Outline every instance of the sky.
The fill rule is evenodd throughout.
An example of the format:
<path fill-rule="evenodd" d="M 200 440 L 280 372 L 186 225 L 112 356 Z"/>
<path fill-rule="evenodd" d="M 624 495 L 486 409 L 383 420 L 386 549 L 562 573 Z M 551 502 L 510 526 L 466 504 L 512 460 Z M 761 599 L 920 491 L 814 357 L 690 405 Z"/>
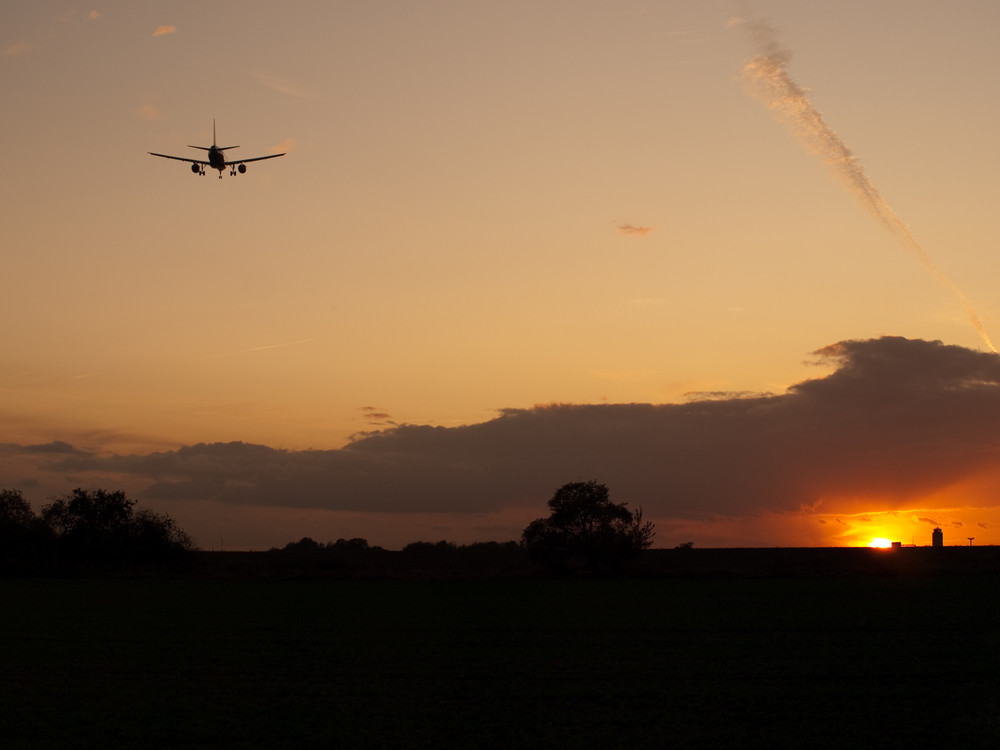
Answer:
<path fill-rule="evenodd" d="M 875 536 L 924 545 L 939 525 L 948 544 L 1000 544 L 1000 364 L 991 343 L 1000 340 L 997 99 L 999 5 L 987 0 L 726 1 L 342 2 L 40 2 L 0 8 L 0 137 L 4 145 L 0 239 L 0 487 L 20 489 L 37 509 L 77 487 L 124 489 L 143 506 L 171 514 L 202 548 L 264 549 L 308 536 L 320 541 L 359 537 L 392 549 L 413 541 L 515 540 L 562 483 L 594 479 L 657 524 L 656 546 L 830 546 L 866 544 Z M 147 152 L 198 157 L 190 145 L 211 145 L 213 120 L 229 158 L 287 153 L 220 180 Z"/>

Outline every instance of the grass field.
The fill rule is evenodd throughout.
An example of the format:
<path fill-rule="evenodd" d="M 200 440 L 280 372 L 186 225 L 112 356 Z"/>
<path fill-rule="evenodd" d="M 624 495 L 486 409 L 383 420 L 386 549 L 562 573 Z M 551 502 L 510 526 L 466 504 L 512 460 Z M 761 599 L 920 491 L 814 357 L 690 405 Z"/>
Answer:
<path fill-rule="evenodd" d="M 996 746 L 1000 738 L 1000 582 L 997 576 L 945 577 L 576 580 L 506 579 L 467 581 L 260 581 L 0 579 L 0 743 L 4 748 L 165 747 L 400 747 L 811 747 Z"/>

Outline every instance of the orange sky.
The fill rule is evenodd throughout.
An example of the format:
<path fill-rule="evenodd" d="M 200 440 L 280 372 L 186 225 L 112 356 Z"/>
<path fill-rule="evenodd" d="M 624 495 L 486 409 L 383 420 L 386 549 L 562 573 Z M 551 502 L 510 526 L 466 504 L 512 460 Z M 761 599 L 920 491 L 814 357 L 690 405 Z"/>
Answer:
<path fill-rule="evenodd" d="M 840 341 L 875 342 L 889 335 L 959 347 L 924 351 L 873 344 L 850 355 L 953 361 L 979 371 L 962 353 L 989 351 L 968 315 L 973 308 L 985 333 L 1000 331 L 996 292 L 1000 171 L 994 133 L 1000 101 L 990 96 L 1000 56 L 993 39 L 1000 8 L 985 2 L 753 2 L 517 2 L 488 4 L 435 2 L 301 2 L 279 8 L 245 3 L 30 3 L 0 9 L 0 136 L 5 144 L 1 231 L 0 486 L 20 488 L 36 507 L 76 486 L 123 486 L 145 503 L 175 514 L 205 547 L 224 534 L 235 547 L 269 546 L 307 535 L 323 540 L 349 535 L 392 546 L 418 539 L 512 538 L 563 482 L 594 478 L 659 521 L 658 545 L 865 544 L 869 535 L 927 544 L 935 522 L 953 542 L 1000 543 L 987 460 L 995 437 L 987 425 L 967 429 L 934 410 L 919 419 L 922 439 L 949 429 L 942 465 L 922 490 L 908 485 L 901 465 L 872 478 L 856 455 L 852 483 L 810 458 L 807 464 L 824 482 L 805 483 L 794 454 L 762 476 L 720 437 L 711 437 L 713 456 L 691 457 L 762 487 L 752 503 L 703 498 L 698 509 L 659 497 L 663 456 L 643 450 L 648 465 L 596 466 L 564 457 L 560 421 L 539 449 L 553 468 L 488 503 L 347 503 L 337 484 L 369 431 L 440 427 L 460 447 L 468 426 L 492 430 L 506 410 L 576 419 L 576 412 L 530 411 L 537 405 L 685 405 L 698 392 L 738 407 L 734 394 L 783 394 L 856 361 L 808 354 Z M 769 40 L 792 53 L 783 70 L 803 90 L 939 274 L 839 181 L 824 156 L 746 90 L 741 70 L 763 48 L 732 17 L 769 21 Z M 260 495 L 222 465 L 231 443 L 263 446 L 330 484 L 326 499 Z M 289 153 L 221 181 L 146 153 L 198 155 L 186 145 L 210 143 L 214 117 L 220 141 L 240 144 L 239 156 Z M 199 475 L 187 464 L 151 472 L 148 458 L 219 443 Z M 413 479 L 429 497 L 455 491 L 444 448 L 433 447 L 433 465 L 444 473 Z M 623 433 L 676 444 L 648 432 L 652 411 L 624 418 Z M 927 404 L 917 399 L 883 416 L 907 425 Z M 865 384 L 874 388 L 898 377 L 881 371 Z M 766 487 L 797 497 L 765 502 Z M 704 423 L 706 434 L 727 435 L 725 425 Z"/>

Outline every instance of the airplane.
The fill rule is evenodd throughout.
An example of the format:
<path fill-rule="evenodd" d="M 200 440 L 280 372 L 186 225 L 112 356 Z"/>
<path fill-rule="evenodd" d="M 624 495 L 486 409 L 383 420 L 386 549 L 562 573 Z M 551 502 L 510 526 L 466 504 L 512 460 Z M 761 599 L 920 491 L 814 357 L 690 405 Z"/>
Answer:
<path fill-rule="evenodd" d="M 222 179 L 222 172 L 228 167 L 232 176 L 246 173 L 246 163 L 280 157 L 285 155 L 285 153 L 229 161 L 225 159 L 224 151 L 240 147 L 236 146 L 218 147 L 216 144 L 215 122 L 213 118 L 213 143 L 212 147 L 193 146 L 188 147 L 208 151 L 208 161 L 194 159 L 151 152 L 147 153 L 158 157 L 177 160 L 191 163 L 191 171 L 204 177 L 206 166 L 219 171 L 219 179 Z"/>

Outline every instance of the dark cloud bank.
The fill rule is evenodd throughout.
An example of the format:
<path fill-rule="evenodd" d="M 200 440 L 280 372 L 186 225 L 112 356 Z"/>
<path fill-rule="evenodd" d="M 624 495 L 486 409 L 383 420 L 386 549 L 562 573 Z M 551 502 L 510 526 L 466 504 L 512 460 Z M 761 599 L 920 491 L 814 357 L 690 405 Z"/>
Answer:
<path fill-rule="evenodd" d="M 782 395 L 732 396 L 681 404 L 553 405 L 507 410 L 489 422 L 453 428 L 404 425 L 363 435 L 339 450 L 287 451 L 246 443 L 200 444 L 149 455 L 97 456 L 64 444 L 23 448 L 67 476 L 93 475 L 128 477 L 148 486 L 141 497 L 161 501 L 202 499 L 241 504 L 377 512 L 486 512 L 515 506 L 542 509 L 554 490 L 565 482 L 592 478 L 608 484 L 615 499 L 643 506 L 649 517 L 697 518 L 714 515 L 738 516 L 767 511 L 787 511 L 857 496 L 877 497 L 889 508 L 961 480 L 997 473 L 1000 442 L 1000 356 L 940 343 L 887 337 L 874 340 L 840 342 L 815 352 L 818 362 L 837 367 L 831 375 L 798 383 Z"/>

